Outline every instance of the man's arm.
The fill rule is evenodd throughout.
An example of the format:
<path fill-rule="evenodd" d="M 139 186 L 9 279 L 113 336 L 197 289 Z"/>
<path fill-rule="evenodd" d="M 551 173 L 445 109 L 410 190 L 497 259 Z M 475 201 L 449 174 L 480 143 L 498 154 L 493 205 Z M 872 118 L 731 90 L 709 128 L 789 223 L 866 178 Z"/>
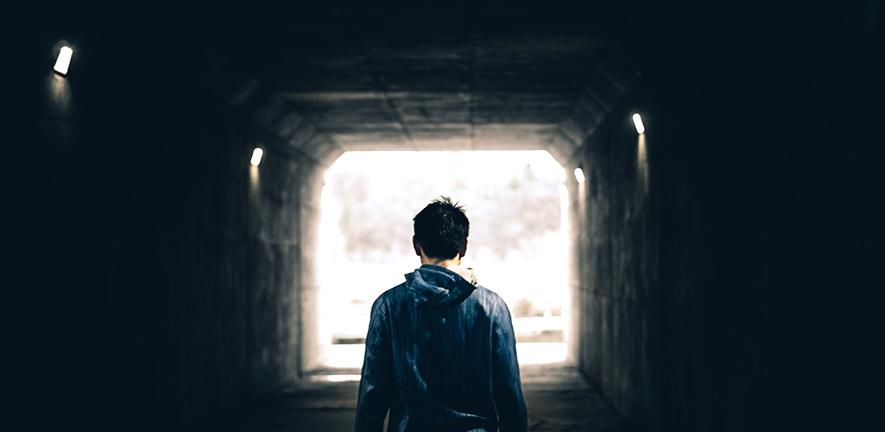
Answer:
<path fill-rule="evenodd" d="M 393 386 L 391 344 L 387 319 L 386 310 L 380 296 L 372 306 L 369 327 L 366 339 L 364 360 L 361 375 L 355 422 L 355 431 L 382 431 L 385 417 L 390 406 L 391 398 L 391 392 L 395 391 Z"/>
<path fill-rule="evenodd" d="M 522 432 L 527 430 L 527 414 L 521 386 L 515 339 L 509 310 L 503 300 L 496 309 L 493 319 L 493 390 L 495 402 L 497 408 L 501 432 Z"/>

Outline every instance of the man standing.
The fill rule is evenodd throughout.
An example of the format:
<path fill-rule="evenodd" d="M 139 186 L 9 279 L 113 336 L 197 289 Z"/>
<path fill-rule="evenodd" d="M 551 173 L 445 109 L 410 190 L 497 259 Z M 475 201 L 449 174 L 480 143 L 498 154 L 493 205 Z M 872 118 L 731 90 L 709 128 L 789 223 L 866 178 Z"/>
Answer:
<path fill-rule="evenodd" d="M 459 266 L 466 252 L 469 222 L 462 208 L 446 196 L 432 202 L 414 217 L 413 246 L 423 265 L 415 271 L 405 275 L 407 281 L 381 294 L 372 307 L 357 405 L 355 431 L 382 431 L 385 416 L 389 410 L 388 431 L 493 432 L 527 431 L 527 416 L 522 391 L 510 312 L 503 300 L 494 292 L 477 285 L 472 272 Z"/>

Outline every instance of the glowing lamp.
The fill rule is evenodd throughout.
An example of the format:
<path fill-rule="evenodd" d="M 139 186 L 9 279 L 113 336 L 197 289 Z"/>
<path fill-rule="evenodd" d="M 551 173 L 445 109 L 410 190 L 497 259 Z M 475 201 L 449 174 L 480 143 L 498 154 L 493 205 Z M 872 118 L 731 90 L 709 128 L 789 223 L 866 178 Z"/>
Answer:
<path fill-rule="evenodd" d="M 645 128 L 641 117 L 639 113 L 635 113 L 632 115 L 632 119 L 636 129 L 637 133 L 641 135 L 645 132 Z"/>
<path fill-rule="evenodd" d="M 576 179 L 579 184 L 583 184 L 585 180 L 584 172 L 583 172 L 582 168 L 578 167 L 579 168 L 575 168 L 574 173 Z"/>
<path fill-rule="evenodd" d="M 251 158 L 250 163 L 252 166 L 257 167 L 260 165 L 263 155 L 263 151 L 260 147 L 256 147 L 253 151 Z"/>
<path fill-rule="evenodd" d="M 61 47 L 61 48 L 55 63 L 53 67 L 54 71 L 58 73 L 63 76 L 67 74 L 71 60 L 73 52 L 72 48 L 65 46 Z"/>

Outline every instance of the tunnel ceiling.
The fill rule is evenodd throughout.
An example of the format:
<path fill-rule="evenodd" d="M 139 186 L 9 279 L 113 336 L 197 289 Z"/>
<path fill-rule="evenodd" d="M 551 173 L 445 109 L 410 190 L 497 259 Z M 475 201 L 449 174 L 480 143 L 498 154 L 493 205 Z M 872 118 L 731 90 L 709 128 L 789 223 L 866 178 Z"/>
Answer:
<path fill-rule="evenodd" d="M 213 45 L 236 49 L 210 51 L 202 44 L 206 61 L 213 63 L 213 86 L 227 102 L 248 112 L 259 130 L 286 145 L 325 163 L 347 150 L 496 149 L 548 149 L 561 162 L 567 159 L 629 88 L 636 75 L 614 48 L 605 15 L 592 20 L 563 11 L 538 17 L 538 9 L 520 9 L 411 11 L 400 15 L 375 11 L 311 11 L 314 20 L 303 26 L 305 12 L 280 13 L 232 26 L 226 43 Z M 438 17 L 430 22 L 414 18 L 419 14 Z"/>

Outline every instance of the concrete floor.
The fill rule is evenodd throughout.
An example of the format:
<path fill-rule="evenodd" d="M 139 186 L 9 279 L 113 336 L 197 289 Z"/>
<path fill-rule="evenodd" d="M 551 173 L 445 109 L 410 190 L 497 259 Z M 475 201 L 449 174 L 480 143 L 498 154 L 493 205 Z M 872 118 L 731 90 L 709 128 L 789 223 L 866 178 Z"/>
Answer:
<path fill-rule="evenodd" d="M 619 419 L 573 367 L 562 365 L 532 365 L 522 367 L 523 387 L 528 409 L 530 431 L 593 431 L 616 432 L 628 430 Z M 254 409 L 232 430 L 246 432 L 283 431 L 352 431 L 358 382 L 328 382 L 312 379 L 308 379 L 268 396 L 255 405 Z"/>

